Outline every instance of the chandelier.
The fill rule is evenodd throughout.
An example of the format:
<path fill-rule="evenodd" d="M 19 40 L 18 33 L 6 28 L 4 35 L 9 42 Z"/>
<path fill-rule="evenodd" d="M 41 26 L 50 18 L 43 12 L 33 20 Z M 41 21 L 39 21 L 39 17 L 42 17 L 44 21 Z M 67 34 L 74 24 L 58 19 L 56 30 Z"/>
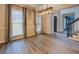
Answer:
<path fill-rule="evenodd" d="M 39 15 L 42 15 L 49 14 L 53 13 L 53 7 L 45 7 L 47 8 L 40 11 L 38 11 Z"/>

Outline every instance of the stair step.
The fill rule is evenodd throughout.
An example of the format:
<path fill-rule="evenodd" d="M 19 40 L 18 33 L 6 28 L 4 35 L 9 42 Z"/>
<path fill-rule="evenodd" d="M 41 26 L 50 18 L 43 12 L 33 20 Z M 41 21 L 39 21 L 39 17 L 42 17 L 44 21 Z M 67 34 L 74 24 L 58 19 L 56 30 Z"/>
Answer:
<path fill-rule="evenodd" d="M 79 37 L 75 36 L 77 37 L 68 37 L 68 39 L 75 40 L 75 41 L 79 41 Z"/>
<path fill-rule="evenodd" d="M 72 37 L 68 37 L 68 39 L 70 39 L 74 40 L 74 38 Z"/>
<path fill-rule="evenodd" d="M 79 36 L 77 35 L 73 35 L 74 36 L 71 36 L 75 38 Z"/>
<path fill-rule="evenodd" d="M 79 33 L 76 34 L 79 35 Z"/>

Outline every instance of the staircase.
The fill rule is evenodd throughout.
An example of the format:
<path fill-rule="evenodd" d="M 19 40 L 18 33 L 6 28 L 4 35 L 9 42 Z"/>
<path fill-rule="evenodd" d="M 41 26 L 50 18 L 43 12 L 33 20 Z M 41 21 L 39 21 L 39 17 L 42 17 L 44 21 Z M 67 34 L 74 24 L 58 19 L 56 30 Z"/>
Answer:
<path fill-rule="evenodd" d="M 78 35 L 74 35 L 74 33 L 71 38 L 69 35 L 68 39 L 73 39 L 71 40 L 79 41 L 79 33 L 76 34 Z"/>
<path fill-rule="evenodd" d="M 79 22 L 79 18 L 76 19 L 70 22 L 68 22 L 67 27 L 67 35 L 68 39 L 70 39 L 74 40 L 79 41 L 79 27 L 78 29 L 79 25 L 78 27 Z"/>

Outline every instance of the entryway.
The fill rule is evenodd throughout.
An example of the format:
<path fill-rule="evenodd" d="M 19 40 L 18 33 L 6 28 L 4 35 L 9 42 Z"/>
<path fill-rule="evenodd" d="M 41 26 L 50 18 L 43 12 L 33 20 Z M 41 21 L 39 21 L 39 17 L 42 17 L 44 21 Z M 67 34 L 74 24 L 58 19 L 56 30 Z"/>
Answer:
<path fill-rule="evenodd" d="M 63 29 L 64 33 L 67 33 L 68 28 L 68 24 L 74 20 L 75 18 L 75 14 L 73 13 L 66 13 L 68 14 L 63 14 L 63 21 L 64 19 L 63 24 Z M 73 24 L 72 29 L 74 26 Z"/>

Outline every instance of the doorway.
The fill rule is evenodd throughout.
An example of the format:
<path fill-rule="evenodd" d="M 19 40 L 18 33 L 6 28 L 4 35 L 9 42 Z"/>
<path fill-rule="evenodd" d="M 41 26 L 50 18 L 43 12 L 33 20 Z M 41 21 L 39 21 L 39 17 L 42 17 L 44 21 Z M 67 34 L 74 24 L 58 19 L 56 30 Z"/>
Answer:
<path fill-rule="evenodd" d="M 63 14 L 63 17 L 64 21 L 63 22 L 64 26 L 63 27 L 64 33 L 67 33 L 67 25 L 68 23 L 73 21 L 75 18 L 75 14 L 73 13 L 66 13 L 68 14 Z M 74 28 L 74 25 L 72 25 L 72 28 Z"/>
<path fill-rule="evenodd" d="M 54 32 L 57 32 L 57 16 L 54 16 Z"/>

